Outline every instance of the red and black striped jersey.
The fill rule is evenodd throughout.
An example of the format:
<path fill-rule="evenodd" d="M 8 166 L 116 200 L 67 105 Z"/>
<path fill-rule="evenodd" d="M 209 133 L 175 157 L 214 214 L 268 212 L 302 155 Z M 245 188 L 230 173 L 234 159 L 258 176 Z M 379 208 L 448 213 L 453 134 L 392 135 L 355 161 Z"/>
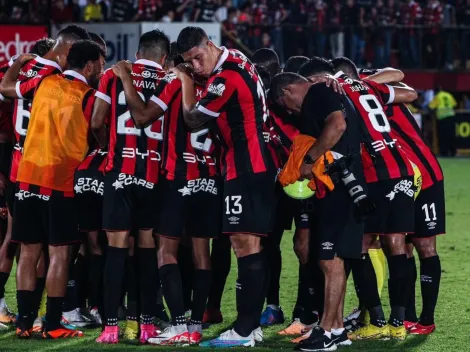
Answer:
<path fill-rule="evenodd" d="M 160 82 L 151 100 L 158 105 L 165 111 L 164 122 L 164 133 L 162 155 L 162 167 L 167 179 L 172 180 L 176 179 L 193 180 L 200 178 L 214 177 L 218 175 L 218 164 L 217 155 L 218 149 L 215 142 L 211 137 L 211 133 L 208 128 L 193 132 L 186 126 L 183 116 L 181 82 L 174 73 L 168 73 Z M 201 97 L 203 87 L 196 86 L 197 97 Z"/>
<path fill-rule="evenodd" d="M 13 140 L 13 127 L 12 120 L 13 110 L 13 106 L 12 102 L 1 94 L 0 95 L 0 133 L 5 134 L 9 136 L 11 135 Z M 1 82 L 5 73 L 8 69 L 10 65 L 8 63 L 0 67 L 0 82 Z"/>
<path fill-rule="evenodd" d="M 31 107 L 31 103 L 36 89 L 42 79 L 50 75 L 60 73 L 62 68 L 55 62 L 36 56 L 36 58 L 27 62 L 21 69 L 17 79 L 16 88 L 17 96 L 21 99 L 16 99 L 14 103 L 13 124 L 16 143 L 14 149 L 10 177 L 11 182 L 16 182 L 18 167 L 20 161 L 25 140 L 30 116 Z"/>
<path fill-rule="evenodd" d="M 98 171 L 104 173 L 106 165 L 108 151 L 100 148 L 96 148 L 91 151 L 86 157 L 82 163 L 78 166 L 77 171 L 82 171 L 86 170 L 91 171 Z"/>
<path fill-rule="evenodd" d="M 216 122 L 214 128 L 221 142 L 222 151 L 221 158 L 221 164 L 222 175 L 228 180 L 273 170 L 274 166 L 266 143 L 263 137 L 263 125 L 268 116 L 265 90 L 254 66 L 243 54 L 236 50 L 229 50 L 223 47 L 223 52 L 208 81 L 201 98 L 195 106 L 199 111 L 214 118 Z"/>
<path fill-rule="evenodd" d="M 134 176 L 156 184 L 160 172 L 161 152 L 161 146 L 163 139 L 163 116 L 146 128 L 136 128 L 126 102 L 122 81 L 109 68 L 101 79 L 96 96 L 111 105 L 109 118 L 110 130 L 110 136 L 107 159 L 106 172 L 116 172 Z M 164 77 L 165 73 L 160 65 L 153 61 L 141 59 L 132 64 L 132 76 L 133 84 L 142 100 L 148 101 L 154 92 L 159 81 Z"/>
<path fill-rule="evenodd" d="M 382 180 L 392 179 L 410 176 L 414 174 L 412 166 L 404 151 L 400 146 L 397 140 L 391 136 L 391 128 L 384 110 L 384 106 L 393 102 L 394 96 L 394 88 L 390 86 L 369 81 L 365 82 L 354 80 L 340 71 L 335 76 L 343 87 L 349 100 L 352 104 L 363 122 L 364 142 L 365 148 L 362 148 L 361 156 L 366 182 L 370 183 Z"/>
<path fill-rule="evenodd" d="M 268 147 L 277 168 L 282 168 L 287 161 L 290 153 L 290 150 L 294 137 L 300 133 L 298 129 L 293 125 L 285 121 L 276 114 L 270 109 L 268 118 L 265 124 L 265 131 L 267 134 Z"/>

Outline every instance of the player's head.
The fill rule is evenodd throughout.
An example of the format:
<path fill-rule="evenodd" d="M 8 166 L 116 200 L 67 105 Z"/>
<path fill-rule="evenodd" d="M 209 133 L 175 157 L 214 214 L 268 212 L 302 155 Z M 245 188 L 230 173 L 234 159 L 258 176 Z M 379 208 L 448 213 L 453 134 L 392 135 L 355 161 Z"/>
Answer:
<path fill-rule="evenodd" d="M 145 33 L 140 37 L 138 50 L 136 54 L 136 59 L 145 59 L 153 61 L 159 63 L 163 67 L 165 63 L 167 57 L 170 52 L 170 41 L 167 35 L 163 31 L 156 29 Z"/>
<path fill-rule="evenodd" d="M 314 56 L 301 66 L 298 73 L 304 77 L 308 78 L 319 75 L 334 74 L 333 64 L 329 61 L 323 58 L 317 57 Z"/>
<path fill-rule="evenodd" d="M 220 50 L 208 37 L 206 33 L 202 28 L 190 26 L 183 29 L 180 33 L 177 40 L 177 47 L 178 51 L 183 57 L 184 61 L 191 64 L 195 73 L 202 76 L 209 77 L 217 64 L 220 54 Z"/>
<path fill-rule="evenodd" d="M 286 62 L 284 67 L 283 72 L 286 72 L 297 73 L 299 69 L 303 64 L 309 60 L 309 58 L 305 56 L 291 56 Z"/>
<path fill-rule="evenodd" d="M 89 40 L 90 38 L 89 33 L 82 27 L 75 25 L 68 25 L 59 31 L 56 38 L 56 42 L 53 49 L 56 55 L 56 59 L 63 70 L 67 67 L 67 57 L 70 49 L 73 44 L 80 40 Z"/>
<path fill-rule="evenodd" d="M 353 61 L 346 57 L 338 57 L 330 61 L 333 65 L 335 73 L 341 71 L 343 72 L 350 77 L 354 79 L 359 80 L 360 79 L 359 72 L 356 65 L 355 65 Z"/>
<path fill-rule="evenodd" d="M 312 83 L 304 77 L 296 73 L 285 72 L 277 75 L 272 78 L 270 86 L 270 92 L 269 92 L 271 101 L 290 112 L 300 112 L 303 100 L 308 91 L 308 90 Z"/>
<path fill-rule="evenodd" d="M 83 75 L 87 80 L 89 85 L 93 87 L 97 87 L 100 78 L 103 73 L 105 61 L 105 52 L 98 44 L 90 40 L 82 40 L 74 43 L 69 51 L 67 58 L 69 69 L 77 72 Z"/>
<path fill-rule="evenodd" d="M 274 76 L 282 71 L 281 70 L 278 54 L 273 50 L 268 48 L 261 48 L 256 51 L 253 55 L 252 62 L 258 66 L 262 66 L 262 67 L 266 68 L 270 75 Z"/>
<path fill-rule="evenodd" d="M 105 53 L 106 55 L 107 53 L 107 46 L 105 40 L 99 35 L 95 33 L 91 32 L 89 32 L 90 37 L 92 41 L 96 43 L 102 48 Z"/>
<path fill-rule="evenodd" d="M 261 65 L 255 64 L 255 67 L 258 73 L 258 75 L 262 82 L 265 89 L 269 89 L 270 84 L 272 76 L 266 67 Z"/>
<path fill-rule="evenodd" d="M 178 52 L 177 50 L 177 46 L 176 42 L 172 42 L 170 46 L 170 52 L 168 56 L 167 57 L 165 65 L 165 70 L 169 70 L 175 67 L 184 62 L 183 58 L 182 57 Z"/>
<path fill-rule="evenodd" d="M 33 47 L 31 49 L 29 53 L 34 54 L 35 54 L 42 57 L 43 56 L 53 48 L 55 44 L 55 40 L 51 38 L 43 38 L 38 40 L 37 40 Z"/>

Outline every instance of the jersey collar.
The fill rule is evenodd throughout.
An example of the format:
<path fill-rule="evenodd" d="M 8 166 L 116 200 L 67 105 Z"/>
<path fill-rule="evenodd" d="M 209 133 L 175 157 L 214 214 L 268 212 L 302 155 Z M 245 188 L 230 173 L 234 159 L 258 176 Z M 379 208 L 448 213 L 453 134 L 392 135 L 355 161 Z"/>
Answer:
<path fill-rule="evenodd" d="M 139 64 L 149 66 L 155 67 L 159 69 L 159 70 L 163 70 L 162 66 L 159 64 L 153 61 L 145 59 L 140 59 L 136 61 L 135 60 L 135 64 Z"/>
<path fill-rule="evenodd" d="M 225 62 L 228 57 L 229 53 L 229 50 L 225 47 L 223 46 L 219 48 L 223 50 L 223 52 L 216 65 L 213 70 L 213 73 L 219 69 L 221 65 Z"/>
<path fill-rule="evenodd" d="M 77 79 L 80 80 L 86 84 L 88 84 L 88 83 L 85 77 L 79 73 L 75 71 L 71 70 L 67 70 L 63 72 L 64 75 L 68 75 L 72 76 Z"/>
<path fill-rule="evenodd" d="M 343 74 L 344 76 L 344 72 L 342 71 L 337 71 L 339 72 L 335 73 L 333 77 L 336 78 L 338 78 L 342 76 Z"/>
<path fill-rule="evenodd" d="M 62 72 L 62 70 L 60 66 L 59 66 L 57 62 L 51 60 L 45 59 L 39 56 L 36 56 L 35 59 L 37 62 L 42 64 L 52 66 L 56 68 L 60 71 Z"/>

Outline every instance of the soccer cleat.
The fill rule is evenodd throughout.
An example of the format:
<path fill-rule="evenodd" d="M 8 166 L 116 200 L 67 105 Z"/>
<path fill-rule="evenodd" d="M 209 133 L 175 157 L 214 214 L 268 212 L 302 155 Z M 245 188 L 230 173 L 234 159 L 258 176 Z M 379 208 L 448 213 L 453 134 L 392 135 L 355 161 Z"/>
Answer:
<path fill-rule="evenodd" d="M 406 321 L 405 319 L 404 323 L 405 329 L 408 331 L 416 325 L 418 324 L 418 322 Z"/>
<path fill-rule="evenodd" d="M 41 333 L 43 332 L 44 322 L 42 318 L 40 317 L 38 317 L 34 320 L 32 332 L 35 333 Z"/>
<path fill-rule="evenodd" d="M 9 329 L 7 325 L 0 323 L 0 331 L 3 330 L 5 330 Z"/>
<path fill-rule="evenodd" d="M 15 332 L 17 337 L 18 338 L 22 339 L 26 339 L 31 338 L 32 334 L 32 329 L 25 329 L 17 327 Z"/>
<path fill-rule="evenodd" d="M 97 343 L 106 344 L 117 344 L 119 341 L 119 327 L 117 326 L 105 326 L 104 330 L 102 332 L 98 338 L 96 340 Z"/>
<path fill-rule="evenodd" d="M 179 325 L 175 326 L 171 326 L 164 330 L 162 333 L 155 337 L 147 340 L 148 344 L 163 345 L 185 344 L 189 343 L 189 333 L 186 325 Z"/>
<path fill-rule="evenodd" d="M 270 326 L 279 324 L 283 324 L 285 320 L 284 316 L 284 312 L 283 312 L 281 307 L 277 307 L 277 309 L 274 308 L 270 306 L 267 306 L 261 316 L 260 323 L 261 326 Z"/>
<path fill-rule="evenodd" d="M 199 345 L 201 347 L 221 348 L 240 347 L 255 347 L 255 339 L 252 331 L 248 337 L 243 337 L 236 333 L 234 329 L 231 329 L 221 334 L 218 338 L 208 341 L 204 342 Z"/>
<path fill-rule="evenodd" d="M 348 333 L 348 338 L 353 341 L 356 340 L 388 340 L 390 337 L 390 328 L 388 324 L 382 327 L 378 327 L 374 325 L 370 324 L 360 328 L 354 332 Z"/>
<path fill-rule="evenodd" d="M 197 331 L 192 331 L 194 332 L 189 333 L 189 344 L 192 345 L 197 345 L 201 343 L 203 336 L 201 332 Z"/>
<path fill-rule="evenodd" d="M 128 320 L 130 319 L 126 320 L 126 326 L 124 332 L 124 338 L 128 340 L 135 340 L 138 338 L 139 334 L 139 325 L 137 321 L 135 320 Z"/>
<path fill-rule="evenodd" d="M 146 344 L 148 340 L 148 339 L 156 337 L 158 334 L 153 324 L 140 324 L 140 333 L 139 342 L 142 344 Z"/>
<path fill-rule="evenodd" d="M 6 305 L 1 307 L 0 308 L 0 323 L 5 324 L 11 324 L 16 322 L 16 316 L 14 313 L 10 311 L 8 307 Z"/>
<path fill-rule="evenodd" d="M 348 337 L 346 330 L 342 330 L 344 331 L 339 335 L 332 334 L 332 339 L 334 343 L 338 346 L 348 346 L 352 344 L 352 342 Z"/>
<path fill-rule="evenodd" d="M 300 322 L 300 319 L 294 319 L 294 321 L 286 328 L 278 332 L 279 335 L 290 335 L 288 336 L 300 335 L 304 334 L 310 330 L 312 329 L 313 325 L 306 325 Z"/>
<path fill-rule="evenodd" d="M 102 325 L 102 319 L 100 314 L 97 308 L 95 307 L 90 307 L 89 310 L 88 314 L 93 323 L 97 325 Z"/>
<path fill-rule="evenodd" d="M 88 326 L 92 324 L 92 321 L 87 317 L 83 314 L 81 312 L 79 308 L 77 308 L 73 310 L 68 312 L 64 312 L 63 315 L 66 320 L 72 324 L 78 327 L 84 327 Z"/>
<path fill-rule="evenodd" d="M 304 340 L 295 347 L 295 350 L 306 351 L 306 352 L 315 351 L 334 351 L 338 348 L 335 343 L 332 339 L 325 335 L 325 331 L 318 326 L 317 326 L 312 329 L 312 333 L 308 338 Z"/>
<path fill-rule="evenodd" d="M 436 327 L 435 324 L 434 324 L 427 326 L 422 325 L 419 323 L 418 323 L 412 327 L 409 331 L 410 334 L 415 335 L 428 335 L 435 331 Z"/>
<path fill-rule="evenodd" d="M 253 331 L 253 335 L 255 340 L 255 342 L 259 342 L 259 343 L 263 342 L 264 338 L 264 334 L 260 326 Z"/>
<path fill-rule="evenodd" d="M 346 323 L 349 321 L 353 320 L 357 320 L 359 317 L 361 313 L 361 310 L 359 308 L 355 308 L 349 315 L 343 318 L 343 322 Z"/>
<path fill-rule="evenodd" d="M 297 337 L 290 341 L 293 343 L 295 343 L 297 344 L 305 340 L 310 337 L 311 334 L 313 329 L 310 330 L 301 336 Z"/>
<path fill-rule="evenodd" d="M 405 340 L 407 335 L 407 331 L 403 325 L 397 327 L 390 325 L 389 324 L 390 337 L 397 340 Z"/>
<path fill-rule="evenodd" d="M 221 312 L 220 309 L 210 308 L 206 308 L 203 318 L 203 323 L 214 324 L 218 324 L 223 322 L 223 317 Z"/>
<path fill-rule="evenodd" d="M 63 316 L 62 316 L 60 324 L 66 329 L 75 330 L 77 330 L 77 326 L 76 326 L 72 324 Z M 43 319 L 45 322 L 45 317 Z"/>
<path fill-rule="evenodd" d="M 79 338 L 83 337 L 83 332 L 77 330 L 73 330 L 64 328 L 60 328 L 58 329 L 47 331 L 43 331 L 42 335 L 43 339 L 54 339 L 73 338 Z"/>

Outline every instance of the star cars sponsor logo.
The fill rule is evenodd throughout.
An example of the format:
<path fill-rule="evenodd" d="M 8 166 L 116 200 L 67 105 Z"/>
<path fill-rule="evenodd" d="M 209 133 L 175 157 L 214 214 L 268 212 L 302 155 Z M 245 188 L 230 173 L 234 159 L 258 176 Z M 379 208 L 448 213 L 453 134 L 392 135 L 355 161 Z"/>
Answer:
<path fill-rule="evenodd" d="M 402 180 L 397 184 L 395 185 L 393 190 L 388 194 L 385 196 L 391 201 L 396 197 L 394 196 L 400 192 L 406 193 L 405 194 L 413 199 L 414 195 L 413 182 L 409 180 Z"/>
<path fill-rule="evenodd" d="M 325 250 L 332 250 L 334 245 L 333 243 L 329 242 L 325 242 L 320 245 L 322 245 L 322 249 Z"/>
<path fill-rule="evenodd" d="M 200 178 L 199 179 L 191 180 L 182 188 L 178 190 L 182 195 L 183 196 L 190 195 L 199 192 L 207 192 L 212 194 L 217 195 L 218 190 L 214 180 L 212 179 Z"/>
<path fill-rule="evenodd" d="M 18 199 L 19 200 L 24 200 L 29 198 L 33 198 L 35 197 L 45 201 L 48 201 L 50 198 L 50 196 L 37 194 L 29 192 L 30 191 L 19 190 L 19 192 L 15 193 L 15 195 Z"/>
<path fill-rule="evenodd" d="M 229 224 L 235 225 L 233 224 L 239 224 L 239 220 L 241 219 L 235 216 L 230 216 L 232 217 L 228 218 L 229 222 Z"/>
<path fill-rule="evenodd" d="M 128 186 L 133 184 L 144 187 L 148 189 L 153 189 L 155 185 L 156 184 L 147 181 L 143 179 L 138 178 L 134 176 L 125 174 L 124 173 L 120 173 L 117 180 L 111 185 L 116 189 L 114 190 L 120 189 L 124 189 L 125 186 Z"/>
<path fill-rule="evenodd" d="M 223 83 L 220 83 L 216 85 L 214 84 L 210 84 L 208 88 L 208 92 L 217 96 L 222 96 L 224 92 L 226 87 L 225 86 Z"/>
<path fill-rule="evenodd" d="M 82 177 L 77 180 L 77 181 L 75 185 L 74 190 L 76 194 L 82 194 L 85 192 L 91 192 L 103 196 L 104 188 L 104 182 L 93 178 L 86 177 Z"/>

